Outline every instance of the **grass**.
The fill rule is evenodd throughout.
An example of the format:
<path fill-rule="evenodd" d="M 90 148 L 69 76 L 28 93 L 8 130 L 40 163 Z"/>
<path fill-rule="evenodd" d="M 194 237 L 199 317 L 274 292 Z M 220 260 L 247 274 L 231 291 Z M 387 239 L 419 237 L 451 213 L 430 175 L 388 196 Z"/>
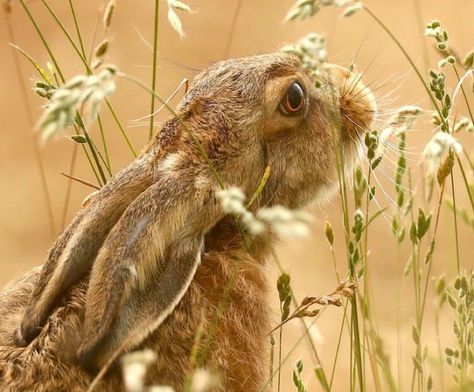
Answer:
<path fill-rule="evenodd" d="M 392 119 L 376 129 L 366 130 L 363 162 L 354 169 L 353 184 L 349 184 L 345 171 L 342 147 L 338 145 L 339 197 L 342 213 L 342 233 L 334 232 L 330 222 L 326 223 L 325 233 L 329 243 L 336 280 L 346 282 L 328 296 L 332 301 L 324 302 L 321 297 L 310 305 L 296 300 L 290 276 L 274 256 L 281 273 L 277 283 L 280 308 L 280 322 L 268 338 L 272 343 L 268 378 L 262 387 L 280 391 L 292 376 L 295 390 L 305 392 L 308 369 L 323 391 L 340 391 L 336 372 L 342 358 L 348 357 L 350 373 L 348 389 L 352 391 L 425 391 L 454 388 L 460 392 L 474 389 L 474 278 L 471 261 L 462 259 L 460 236 L 463 231 L 472 235 L 474 216 L 474 195 L 472 151 L 460 150 L 454 139 L 473 131 L 468 126 L 455 133 L 461 117 L 474 121 L 472 113 L 472 91 L 466 87 L 470 79 L 464 76 L 472 71 L 474 54 L 466 54 L 464 62 L 450 45 L 449 34 L 437 20 L 421 27 L 422 10 L 418 1 L 414 0 L 418 28 L 429 33 L 422 41 L 423 70 L 417 65 L 418 59 L 411 56 L 397 36 L 373 10 L 359 2 L 349 2 L 343 12 L 345 16 L 357 18 L 363 13 L 383 30 L 400 51 L 415 74 L 431 106 L 413 113 L 413 109 L 402 108 L 392 112 Z M 386 230 L 391 233 L 397 252 L 389 262 L 398 264 L 397 299 L 391 306 L 397 314 L 397 354 L 388 355 L 384 332 L 377 326 L 372 269 L 375 258 L 370 252 L 374 235 L 369 230 L 373 221 L 380 221 L 387 218 Z M 94 138 L 82 113 L 76 112 L 73 126 L 78 137 L 67 176 L 73 182 L 77 148 L 81 147 L 99 187 L 103 186 L 113 174 L 107 140 L 114 136 L 105 129 L 102 119 L 98 116 L 99 144 Z M 410 131 L 423 113 L 433 115 L 433 127 L 424 129 L 427 134 L 434 130 L 444 136 L 436 142 L 430 142 L 425 149 L 426 163 L 435 162 L 435 170 L 427 174 L 428 180 L 421 186 L 428 189 L 421 198 L 415 192 L 413 181 L 416 164 L 407 159 Z M 174 116 L 174 111 L 156 91 L 158 74 L 159 16 L 160 1 L 154 1 L 151 81 L 148 85 L 127 74 L 119 72 L 115 75 L 139 86 L 150 96 L 148 139 L 153 137 L 156 100 Z M 67 80 L 58 55 L 52 48 L 28 2 L 18 1 L 34 28 L 53 65 L 49 70 L 27 55 L 39 73 L 38 77 L 53 90 L 65 85 Z M 74 2 L 69 0 L 74 35 L 47 1 L 41 0 L 41 4 L 69 43 L 89 76 L 97 72 L 92 65 L 93 55 L 86 56 L 87 43 L 84 39 Z M 341 321 L 332 359 L 321 360 L 318 349 L 310 335 L 310 329 L 328 311 L 339 311 L 327 305 L 341 305 Z M 209 332 L 198 331 L 195 345 L 204 344 L 204 352 L 193 352 L 193 362 L 196 367 L 205 366 L 207 354 L 221 315 L 225 310 L 235 279 L 231 279 L 224 291 Z M 387 158 L 378 151 L 391 148 L 381 135 L 388 125 L 394 129 L 397 159 L 392 190 L 383 189 L 377 179 Z M 442 262 L 438 256 L 441 229 L 450 223 L 443 220 L 443 210 L 449 213 L 454 250 L 445 267 L 444 277 L 433 277 L 433 264 Z M 405 325 L 400 322 L 402 288 L 409 285 L 414 304 L 410 349 L 401 349 Z M 299 2 L 290 11 L 287 20 L 310 18 L 332 2 L 313 1 Z M 284 365 L 303 342 L 312 353 L 313 364 L 298 361 L 292 374 L 283 373 Z M 137 153 L 119 117 L 119 112 L 105 97 L 105 104 L 132 156 L 136 157 Z M 284 329 L 297 318 L 303 324 L 303 334 L 293 341 L 288 352 L 283 351 Z M 56 229 L 39 149 L 35 149 L 48 209 L 51 231 Z M 221 187 L 226 187 L 198 139 L 187 130 Z M 334 251 L 334 237 L 344 239 L 346 269 L 341 268 L 343 258 Z M 103 32 L 107 33 L 112 21 L 112 8 L 116 3 L 111 0 L 105 10 Z M 429 47 L 433 42 L 441 62 L 430 69 Z M 263 189 L 271 171 L 268 167 L 248 206 L 253 202 Z M 246 248 L 250 250 L 252 239 L 246 233 L 240 218 L 236 216 L 236 222 L 245 240 Z M 378 195 L 389 192 L 395 202 L 382 209 Z M 14 28 L 10 19 L 11 10 L 5 10 L 10 40 L 15 41 Z M 435 321 L 436 338 L 425 333 L 428 318 Z M 62 217 L 67 213 L 71 190 L 69 181 Z M 452 319 L 453 328 L 447 328 L 439 323 L 442 316 Z M 16 67 L 25 93 L 23 74 L 15 51 Z M 341 119 L 336 116 L 330 121 L 335 133 L 340 127 Z M 445 153 L 438 157 L 435 153 L 436 143 L 442 143 Z M 469 205 L 460 205 L 460 193 L 466 193 Z M 462 99 L 465 106 L 465 113 L 457 109 L 456 103 Z M 174 19 L 174 28 L 182 34 L 181 24 Z M 428 307 L 428 299 L 436 299 L 436 306 Z M 237 17 L 232 19 L 232 39 Z M 240 264 L 237 259 L 233 274 L 237 273 Z M 449 77 L 454 77 L 455 83 L 448 85 Z M 96 43 L 90 42 L 91 54 Z"/>

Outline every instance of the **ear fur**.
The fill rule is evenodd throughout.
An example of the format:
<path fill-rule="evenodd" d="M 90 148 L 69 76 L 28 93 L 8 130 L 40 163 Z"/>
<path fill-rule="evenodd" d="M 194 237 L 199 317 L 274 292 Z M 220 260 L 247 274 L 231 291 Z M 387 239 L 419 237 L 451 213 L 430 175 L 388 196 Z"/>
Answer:
<path fill-rule="evenodd" d="M 223 214 L 210 191 L 195 193 L 192 188 L 193 180 L 187 185 L 182 182 L 178 186 L 175 181 L 166 178 L 159 181 L 142 193 L 127 209 L 107 237 L 99 253 L 92 269 L 86 301 L 84 332 L 81 346 L 78 353 L 81 363 L 89 368 L 102 364 L 116 349 L 124 344 L 128 347 L 139 343 L 164 320 L 182 298 L 190 283 L 199 263 L 204 234 Z"/>
<path fill-rule="evenodd" d="M 143 290 L 137 287 L 131 288 L 127 300 L 124 300 L 120 311 L 120 316 L 115 319 L 107 330 L 101 333 L 102 339 L 98 335 L 88 336 L 96 331 L 87 329 L 83 338 L 83 342 L 78 351 L 79 360 L 82 366 L 90 371 L 94 372 L 101 368 L 116 351 L 126 352 L 141 344 L 151 333 L 157 329 L 176 307 L 186 292 L 200 263 L 203 244 L 202 237 L 190 241 L 186 252 L 171 257 L 159 275 L 153 276 L 152 280 Z"/>
<path fill-rule="evenodd" d="M 82 209 L 65 231 L 60 235 L 51 249 L 33 291 L 20 326 L 14 337 L 16 345 L 26 346 L 38 335 L 58 300 L 70 287 L 84 276 L 90 268 L 106 236 L 120 217 L 127 206 L 150 185 L 153 178 L 151 167 L 147 156 L 143 156 L 121 172 L 108 184 L 98 192 L 88 206 Z"/>

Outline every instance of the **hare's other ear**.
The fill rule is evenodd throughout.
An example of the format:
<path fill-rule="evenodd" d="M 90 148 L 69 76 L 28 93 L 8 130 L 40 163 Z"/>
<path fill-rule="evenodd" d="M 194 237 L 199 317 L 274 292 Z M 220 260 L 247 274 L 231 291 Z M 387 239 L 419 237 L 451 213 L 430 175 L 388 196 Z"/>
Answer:
<path fill-rule="evenodd" d="M 15 333 L 15 343 L 20 346 L 26 346 L 38 335 L 57 302 L 72 285 L 83 278 L 92 265 L 94 259 L 105 238 L 129 204 L 140 194 L 151 185 L 153 178 L 152 168 L 148 156 L 143 156 L 121 172 L 108 184 L 98 192 L 87 206 L 81 210 L 64 232 L 60 235 L 51 249 L 37 281 L 19 328 Z"/>
<path fill-rule="evenodd" d="M 86 300 L 84 333 L 78 353 L 79 360 L 84 367 L 94 369 L 104 364 L 116 350 L 127 350 L 136 346 L 161 324 L 177 305 L 188 288 L 199 263 L 204 235 L 223 214 L 215 199 L 214 194 L 211 189 L 196 191 L 192 180 L 186 185 L 181 177 L 179 182 L 166 179 L 159 181 L 144 192 L 128 207 L 114 228 L 110 232 L 101 249 L 93 267 Z"/>

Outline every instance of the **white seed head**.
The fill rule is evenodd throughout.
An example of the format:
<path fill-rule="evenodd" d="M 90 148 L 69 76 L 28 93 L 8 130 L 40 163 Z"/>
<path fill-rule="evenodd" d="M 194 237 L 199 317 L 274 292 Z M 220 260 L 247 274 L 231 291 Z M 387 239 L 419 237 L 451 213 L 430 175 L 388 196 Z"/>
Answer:
<path fill-rule="evenodd" d="M 80 88 L 86 81 L 87 80 L 87 76 L 83 75 L 77 75 L 64 84 L 64 88 L 67 89 Z"/>
<path fill-rule="evenodd" d="M 416 116 L 422 113 L 423 109 L 417 106 L 413 105 L 405 105 L 407 106 L 403 106 L 398 109 L 398 114 L 404 116 L 410 115 L 412 116 Z"/>
<path fill-rule="evenodd" d="M 281 50 L 286 53 L 289 53 L 297 56 L 301 60 L 303 67 L 312 72 L 318 72 L 318 69 L 327 61 L 327 52 L 325 46 L 325 38 L 321 35 L 314 33 L 310 33 L 302 38 L 296 43 L 284 46 Z"/>
<path fill-rule="evenodd" d="M 56 69 L 52 63 L 48 61 L 46 64 L 47 67 L 51 75 L 56 75 Z"/>
<path fill-rule="evenodd" d="M 349 17 L 351 16 L 363 8 L 363 4 L 361 2 L 357 2 L 357 3 L 353 5 L 348 7 L 343 11 L 342 16 L 345 17 Z"/>
<path fill-rule="evenodd" d="M 423 152 L 424 157 L 427 161 L 430 174 L 434 174 L 438 168 L 441 162 L 444 155 L 447 154 L 449 149 L 452 148 L 459 155 L 462 151 L 462 147 L 458 140 L 454 138 L 451 134 L 444 132 L 438 131 L 427 144 Z"/>
<path fill-rule="evenodd" d="M 454 127 L 454 132 L 456 132 L 456 133 L 464 129 L 468 129 L 468 133 L 473 126 L 473 125 L 472 121 L 465 117 L 464 117 L 457 121 Z"/>
<path fill-rule="evenodd" d="M 238 187 L 231 187 L 224 190 L 220 190 L 216 192 L 217 197 L 221 204 L 222 208 L 225 212 L 239 217 L 248 229 L 251 234 L 256 235 L 262 234 L 267 228 L 279 235 L 292 238 L 304 236 L 308 234 L 308 223 L 311 219 L 311 216 L 301 211 L 290 210 L 282 206 L 276 206 L 259 209 L 255 215 L 245 206 L 246 196 Z"/>
<path fill-rule="evenodd" d="M 232 187 L 217 192 L 217 197 L 219 200 L 224 211 L 232 215 L 239 216 L 242 222 L 248 229 L 252 235 L 257 235 L 263 233 L 266 228 L 264 223 L 255 218 L 255 217 L 247 208 L 245 204 L 246 198 L 245 194 L 238 187 Z"/>
<path fill-rule="evenodd" d="M 247 210 L 244 204 L 246 197 L 244 193 L 240 189 L 236 187 L 230 187 L 230 188 L 218 191 L 216 194 L 219 200 L 224 211 L 229 214 L 238 215 L 244 214 Z"/>
<path fill-rule="evenodd" d="M 191 10 L 190 6 L 180 1 L 176 0 L 168 0 L 168 6 L 177 10 L 187 12 L 191 12 Z"/>
<path fill-rule="evenodd" d="M 191 8 L 186 4 L 180 1 L 176 0 L 167 0 L 168 8 L 168 20 L 173 29 L 177 32 L 181 39 L 185 38 L 185 33 L 184 33 L 181 21 L 176 11 L 191 12 Z"/>
<path fill-rule="evenodd" d="M 423 109 L 417 106 L 411 105 L 407 105 L 399 108 L 396 114 L 390 119 L 389 124 L 397 128 L 403 128 L 408 129 L 412 127 L 415 120 L 423 113 Z"/>
<path fill-rule="evenodd" d="M 257 219 L 255 217 L 250 211 L 245 211 L 241 216 L 241 220 L 246 226 L 252 235 L 257 235 L 261 234 L 265 232 L 266 228 L 265 224 Z"/>
<path fill-rule="evenodd" d="M 168 386 L 150 386 L 152 387 L 148 387 L 147 392 L 175 392 L 175 391 L 172 387 Z"/>
<path fill-rule="evenodd" d="M 335 0 L 334 3 L 335 6 L 338 7 L 342 7 L 348 4 L 352 0 Z"/>
<path fill-rule="evenodd" d="M 310 215 L 301 211 L 296 211 L 290 210 L 282 206 L 272 206 L 274 207 L 264 208 L 257 212 L 257 218 L 267 224 L 273 232 L 279 235 L 292 238 L 305 236 L 309 233 L 308 224 L 311 220 Z"/>
<path fill-rule="evenodd" d="M 76 114 L 80 109 L 84 109 L 85 118 L 90 121 L 94 120 L 98 113 L 100 103 L 115 91 L 115 82 L 113 79 L 113 72 L 109 69 L 103 69 L 97 76 L 93 75 L 91 76 L 79 75 L 72 78 L 68 81 L 60 88 L 56 89 L 51 96 L 50 101 L 38 123 L 37 127 L 41 132 L 42 141 L 45 142 L 60 133 L 73 124 Z"/>
<path fill-rule="evenodd" d="M 205 392 L 210 390 L 218 384 L 217 378 L 206 369 L 197 369 L 192 376 L 190 390 L 192 392 Z"/>
<path fill-rule="evenodd" d="M 123 378 L 125 386 L 126 392 L 144 392 L 144 381 L 148 366 L 156 360 L 157 356 L 151 349 L 145 349 L 144 350 L 132 352 L 124 355 L 121 361 Z"/>
<path fill-rule="evenodd" d="M 441 28 L 442 27 L 438 26 L 434 28 L 430 26 L 425 29 L 425 35 L 431 37 L 435 37 L 441 32 Z"/>

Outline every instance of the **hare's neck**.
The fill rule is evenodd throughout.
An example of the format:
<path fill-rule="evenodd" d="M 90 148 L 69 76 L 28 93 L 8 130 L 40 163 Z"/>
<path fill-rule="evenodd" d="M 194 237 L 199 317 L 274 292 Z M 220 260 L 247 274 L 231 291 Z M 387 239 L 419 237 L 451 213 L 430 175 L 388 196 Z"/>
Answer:
<path fill-rule="evenodd" d="M 270 253 L 271 247 L 273 243 L 273 239 L 268 237 L 256 237 L 250 238 L 250 252 L 247 248 L 248 241 L 246 242 L 236 226 L 234 218 L 230 216 L 227 216 L 216 224 L 207 234 L 205 238 L 205 243 L 204 252 L 222 252 L 224 253 L 236 251 L 242 251 L 247 253 L 259 263 L 263 264 L 265 260 Z"/>

